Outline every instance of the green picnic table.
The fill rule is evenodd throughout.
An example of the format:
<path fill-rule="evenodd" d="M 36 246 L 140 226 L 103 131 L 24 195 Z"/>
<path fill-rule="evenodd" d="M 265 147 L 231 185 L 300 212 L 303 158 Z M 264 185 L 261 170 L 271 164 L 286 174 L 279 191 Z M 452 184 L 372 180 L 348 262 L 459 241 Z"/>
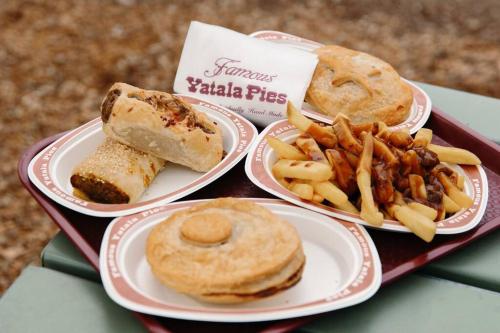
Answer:
<path fill-rule="evenodd" d="M 298 330 L 302 332 L 444 332 L 500 332 L 500 229 L 449 256 L 435 262 L 389 286 L 382 289 L 371 299 L 359 305 L 326 314 Z M 21 275 L 0 299 L 0 332 L 141 332 L 146 331 L 129 311 L 112 302 L 105 293 L 98 274 L 85 260 L 65 236 L 60 233 L 47 245 L 42 254 L 42 267 L 28 266 Z M 500 100 L 417 82 L 430 96 L 433 104 L 495 142 L 500 143 L 500 131 L 496 128 L 500 123 Z"/>

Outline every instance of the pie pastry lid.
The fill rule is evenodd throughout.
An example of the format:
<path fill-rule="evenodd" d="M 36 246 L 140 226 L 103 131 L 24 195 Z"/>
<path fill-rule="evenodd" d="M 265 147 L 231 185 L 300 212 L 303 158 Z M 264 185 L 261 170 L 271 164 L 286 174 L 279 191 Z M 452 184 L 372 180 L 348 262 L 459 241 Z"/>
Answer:
<path fill-rule="evenodd" d="M 318 48 L 314 51 L 319 57 L 319 63 L 317 67 L 307 93 L 307 100 L 322 112 L 333 117 L 342 112 L 349 117 L 353 123 L 369 123 L 377 121 L 382 121 L 391 126 L 402 123 L 408 117 L 413 99 L 412 91 L 405 82 L 403 82 L 393 67 L 384 61 L 369 54 L 356 51 L 335 45 L 329 45 Z"/>
<path fill-rule="evenodd" d="M 211 201 L 174 214 L 153 229 L 147 241 L 147 257 L 153 272 L 163 283 L 179 291 L 205 299 L 217 299 L 221 301 L 231 299 L 243 301 L 266 296 L 263 291 L 286 285 L 291 276 L 295 276 L 294 283 L 300 278 L 297 273 L 304 264 L 304 257 L 300 239 L 294 227 L 265 208 L 249 201 L 227 198 Z"/>

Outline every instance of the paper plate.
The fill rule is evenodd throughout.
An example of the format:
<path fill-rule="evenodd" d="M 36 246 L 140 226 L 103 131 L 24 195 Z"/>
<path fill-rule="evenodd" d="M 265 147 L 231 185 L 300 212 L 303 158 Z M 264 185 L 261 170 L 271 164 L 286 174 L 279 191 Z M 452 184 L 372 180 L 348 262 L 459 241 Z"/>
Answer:
<path fill-rule="evenodd" d="M 389 128 L 396 129 L 409 129 L 410 133 L 414 133 L 423 127 L 430 115 L 432 107 L 431 101 L 429 97 L 420 87 L 405 79 L 403 79 L 410 87 L 413 93 L 413 101 L 408 118 L 403 122 Z M 251 36 L 260 39 L 268 40 L 277 43 L 294 47 L 310 52 L 319 47 L 323 46 L 323 44 L 292 35 L 276 31 L 258 31 L 249 35 Z M 316 108 L 305 101 L 302 107 L 302 113 L 311 118 L 327 123 L 332 123 L 333 118 L 322 113 Z"/>
<path fill-rule="evenodd" d="M 302 278 L 295 286 L 283 292 L 268 298 L 248 303 L 233 305 L 220 305 L 201 302 L 162 285 L 153 275 L 145 257 L 146 239 L 152 228 L 177 210 L 189 207 L 206 200 L 173 203 L 129 216 L 117 218 L 108 227 L 103 238 L 100 255 L 100 270 L 103 284 L 108 295 L 117 303 L 131 310 L 163 317 L 203 321 L 234 322 L 267 321 L 309 315 L 338 309 L 359 303 L 371 297 L 379 288 L 381 281 L 381 266 L 377 252 L 369 235 L 362 226 L 342 221 L 336 221 L 329 217 L 294 206 L 281 200 L 271 199 L 244 199 L 253 201 L 266 207 L 295 226 L 302 240 L 306 261 Z"/>
<path fill-rule="evenodd" d="M 408 228 L 393 220 L 385 220 L 382 227 L 373 227 L 363 220 L 358 215 L 346 212 L 329 206 L 300 199 L 297 195 L 280 185 L 272 175 L 271 168 L 277 159 L 276 155 L 265 139 L 266 135 L 274 136 L 288 143 L 292 143 L 299 136 L 300 132 L 286 120 L 281 120 L 271 124 L 265 128 L 251 148 L 246 159 L 245 170 L 247 175 L 253 183 L 264 190 L 285 200 L 305 208 L 341 219 L 380 229 L 401 232 L 411 232 Z M 467 210 L 463 209 L 455 214 L 444 220 L 437 222 L 437 234 L 453 234 L 465 232 L 475 227 L 480 221 L 486 209 L 488 197 L 488 182 L 483 167 L 464 165 L 460 166 L 450 165 L 457 172 L 465 176 L 464 192 L 473 199 L 473 206 Z"/>
<path fill-rule="evenodd" d="M 227 109 L 209 102 L 194 97 L 183 95 L 177 95 L 194 106 L 199 111 L 203 112 L 220 126 L 223 134 L 224 150 L 228 153 L 225 157 L 217 166 L 205 173 L 196 172 L 184 166 L 168 163 L 166 168 L 160 172 L 142 196 L 139 202 L 132 204 L 104 204 L 85 201 L 74 196 L 70 179 L 72 171 L 76 165 L 93 152 L 96 148 L 105 139 L 100 118 L 95 119 L 84 125 L 70 132 L 48 146 L 30 161 L 28 172 L 30 179 L 38 189 L 53 200 L 66 207 L 84 214 L 103 217 L 127 215 L 179 199 L 199 189 L 212 182 L 224 174 L 243 158 L 258 134 L 256 128 L 247 120 L 241 116 Z"/>

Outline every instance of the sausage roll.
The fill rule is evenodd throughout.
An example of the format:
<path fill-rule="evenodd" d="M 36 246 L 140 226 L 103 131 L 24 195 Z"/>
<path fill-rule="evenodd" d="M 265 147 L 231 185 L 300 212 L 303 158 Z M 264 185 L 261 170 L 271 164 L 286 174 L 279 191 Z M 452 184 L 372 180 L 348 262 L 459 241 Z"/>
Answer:
<path fill-rule="evenodd" d="M 102 203 L 115 204 L 132 203 L 136 202 L 158 173 L 165 166 L 165 161 L 122 144 L 107 137 L 104 142 L 99 146 L 94 153 L 89 156 L 76 166 L 70 179 L 75 195 L 84 199 Z"/>
<path fill-rule="evenodd" d="M 124 83 L 115 83 L 108 92 L 101 106 L 101 115 L 103 123 L 103 129 L 106 135 L 120 142 L 168 161 L 184 165 L 196 171 L 205 172 L 212 168 L 222 160 L 223 152 L 222 133 L 218 126 L 207 118 L 205 114 L 197 111 L 189 104 L 179 98 L 167 93 L 140 89 Z"/>

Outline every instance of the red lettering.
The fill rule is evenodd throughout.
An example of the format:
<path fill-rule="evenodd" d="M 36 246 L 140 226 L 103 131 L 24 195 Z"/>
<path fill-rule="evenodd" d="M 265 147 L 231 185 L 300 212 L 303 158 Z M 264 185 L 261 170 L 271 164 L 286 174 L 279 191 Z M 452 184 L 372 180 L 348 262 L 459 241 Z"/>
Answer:
<path fill-rule="evenodd" d="M 196 86 L 197 87 L 202 81 L 201 79 L 196 79 L 196 80 L 192 77 L 190 76 L 186 78 L 186 79 L 189 85 L 188 90 L 191 92 L 196 92 L 197 90 Z"/>
<path fill-rule="evenodd" d="M 262 89 L 258 86 L 252 85 L 247 85 L 247 93 L 245 96 L 246 99 L 249 100 L 253 100 L 254 95 L 260 92 L 261 90 Z"/>
<path fill-rule="evenodd" d="M 276 102 L 276 98 L 277 94 L 276 92 L 271 91 L 267 93 L 266 101 L 270 103 L 274 103 Z"/>
<path fill-rule="evenodd" d="M 242 93 L 242 89 L 243 88 L 235 86 L 237 87 L 234 87 L 233 97 L 235 98 L 242 99 L 243 95 Z"/>
<path fill-rule="evenodd" d="M 250 84 L 246 86 L 246 95 L 243 94 L 243 88 L 234 85 L 234 82 L 228 82 L 227 85 L 222 84 L 218 84 L 214 81 L 207 83 L 200 79 L 189 76 L 185 78 L 188 83 L 188 91 L 190 92 L 208 95 L 214 95 L 231 98 L 240 99 L 244 97 L 248 100 L 253 100 L 257 95 L 260 102 L 285 104 L 287 100 L 287 95 L 283 93 L 278 94 L 276 91 L 268 91 L 266 87 L 262 87 Z M 262 76 L 257 78 L 263 78 Z"/>
<path fill-rule="evenodd" d="M 201 86 L 200 93 L 203 94 L 209 94 L 209 85 L 205 83 L 201 84 Z"/>
<path fill-rule="evenodd" d="M 279 94 L 278 93 L 278 97 L 276 102 L 279 104 L 284 104 L 286 103 L 287 95 L 283 93 Z"/>
<path fill-rule="evenodd" d="M 223 85 L 218 85 L 217 88 L 217 93 L 216 91 L 217 96 L 225 96 L 225 86 Z"/>
<path fill-rule="evenodd" d="M 260 94 L 260 98 L 258 99 L 262 102 L 265 101 L 266 89 L 265 87 L 264 87 L 261 92 Z"/>

